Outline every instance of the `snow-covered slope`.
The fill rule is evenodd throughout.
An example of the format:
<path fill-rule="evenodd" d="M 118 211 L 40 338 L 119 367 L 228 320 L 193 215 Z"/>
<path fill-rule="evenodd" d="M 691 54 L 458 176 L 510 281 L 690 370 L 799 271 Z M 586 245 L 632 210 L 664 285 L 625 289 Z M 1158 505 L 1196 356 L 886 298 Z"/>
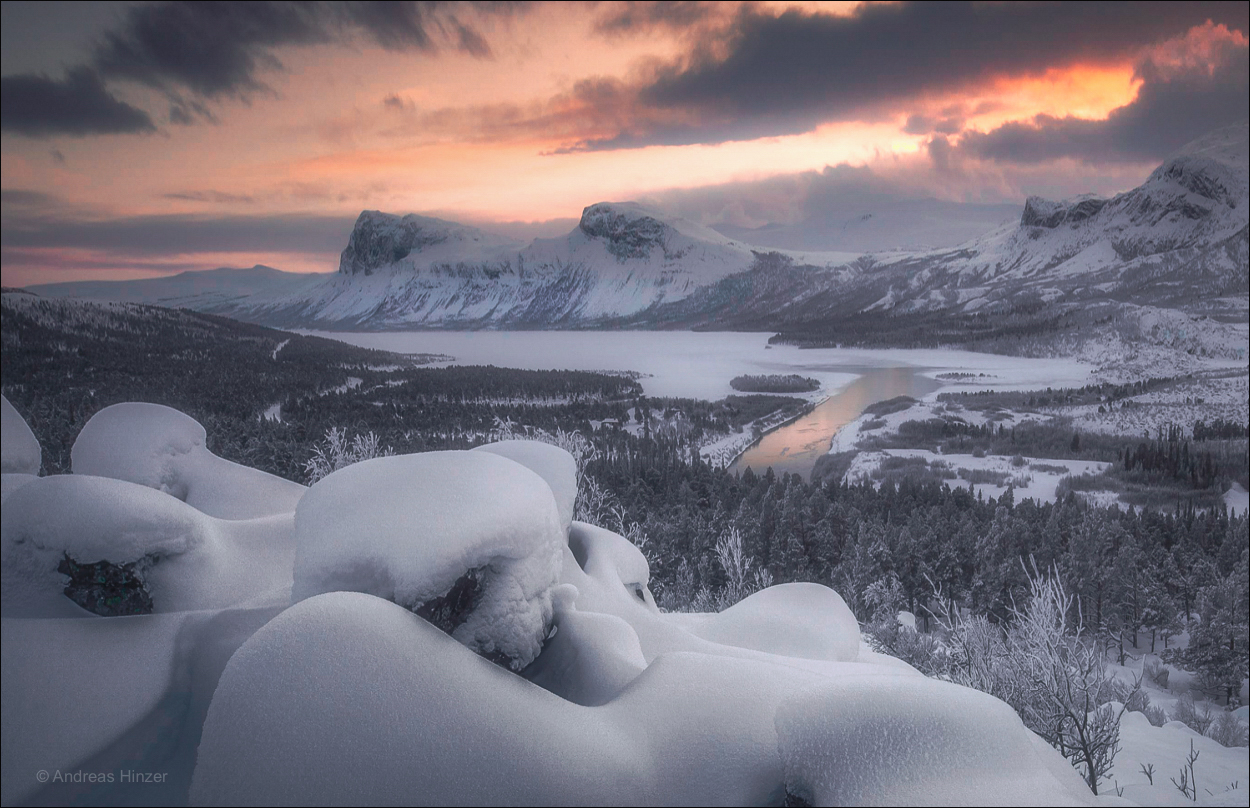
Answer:
<path fill-rule="evenodd" d="M 211 313 L 230 313 L 244 301 L 252 298 L 287 294 L 322 281 L 327 275 L 286 272 L 262 265 L 249 268 L 224 268 L 202 271 L 188 271 L 167 277 L 126 281 L 85 281 L 29 286 L 27 290 L 46 297 L 79 297 L 99 301 L 152 304 L 173 308 L 183 307 Z"/>
<path fill-rule="evenodd" d="M 955 250 L 907 257 L 897 263 L 913 271 L 905 289 L 895 288 L 893 300 L 883 302 L 913 308 L 936 308 L 956 301 L 967 310 L 1029 290 L 1045 302 L 1069 295 L 1100 295 L 1146 302 L 1178 302 L 1206 291 L 1200 285 L 1219 286 L 1245 280 L 1247 226 L 1250 216 L 1248 168 L 1249 128 L 1244 124 L 1217 130 L 1189 144 L 1158 167 L 1140 187 L 1107 200 L 1086 195 L 1060 202 L 1030 196 L 1018 223 L 1008 224 Z"/>

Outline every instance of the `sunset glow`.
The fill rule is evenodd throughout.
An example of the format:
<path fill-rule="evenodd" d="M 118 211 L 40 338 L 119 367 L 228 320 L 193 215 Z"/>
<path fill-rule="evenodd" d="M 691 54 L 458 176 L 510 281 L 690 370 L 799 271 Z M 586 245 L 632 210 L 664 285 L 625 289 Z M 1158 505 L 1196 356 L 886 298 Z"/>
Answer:
<path fill-rule="evenodd" d="M 65 34 L 62 48 L 37 57 L 9 44 L 34 33 L 56 42 L 56 19 L 5 2 L 6 84 L 2 160 L 5 201 L 3 276 L 6 285 L 87 278 L 125 277 L 184 268 L 265 263 L 296 271 L 332 271 L 353 217 L 363 209 L 427 213 L 488 223 L 574 219 L 594 201 L 645 198 L 662 202 L 667 191 L 749 182 L 845 164 L 866 167 L 910 193 L 959 201 L 1020 202 L 1028 193 L 1115 193 L 1138 183 L 1170 148 L 1166 139 L 1139 144 L 1115 133 L 1095 158 L 1056 146 L 1043 158 L 1050 170 L 1045 188 L 1036 185 L 1039 157 L 1014 155 L 997 141 L 1007 129 L 1073 119 L 1097 124 L 1154 101 L 1168 82 L 1198 81 L 1233 98 L 1247 80 L 1246 4 L 1182 13 L 1177 7 L 1096 49 L 1086 39 L 1054 43 L 1053 54 L 1012 54 L 1011 48 L 990 48 L 985 56 L 907 45 L 880 55 L 878 72 L 824 76 L 829 88 L 811 87 L 825 56 L 800 51 L 868 28 L 878 37 L 898 18 L 934 13 L 900 4 L 885 8 L 822 4 L 712 5 L 682 10 L 662 5 L 537 6 L 496 14 L 465 8 L 427 19 L 430 48 L 392 40 L 362 25 L 327 32 L 320 43 L 241 43 L 239 73 L 202 79 L 154 66 L 116 68 L 82 42 L 94 43 L 160 8 L 117 4 L 107 26 Z M 258 248 L 223 237 L 219 246 L 178 249 L 119 243 L 56 244 L 53 224 L 176 215 L 194 218 L 323 217 L 344 223 L 306 250 Z M 133 113 L 131 123 L 70 121 L 58 111 L 20 109 L 9 82 L 42 75 L 53 87 L 77 63 L 104 78 L 97 89 Z M 746 55 L 771 48 L 796 53 L 794 78 L 761 76 Z M 935 138 L 959 157 L 960 179 L 935 181 Z M 1018 35 L 1007 10 L 992 11 L 1004 43 Z M 1140 12 L 1098 10 L 1094 24 L 1110 26 Z M 759 86 L 714 83 L 735 73 L 758 77 Z M 1174 114 L 1153 106 L 1132 119 Z"/>

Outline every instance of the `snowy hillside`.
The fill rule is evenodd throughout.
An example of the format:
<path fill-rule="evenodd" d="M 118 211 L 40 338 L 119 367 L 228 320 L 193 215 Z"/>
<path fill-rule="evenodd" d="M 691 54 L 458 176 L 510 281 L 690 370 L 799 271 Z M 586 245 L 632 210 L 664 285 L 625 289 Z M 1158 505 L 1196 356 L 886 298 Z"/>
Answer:
<path fill-rule="evenodd" d="M 1159 166 L 1140 187 L 1110 199 L 1084 196 L 1059 203 L 1031 196 L 1019 221 L 963 245 L 956 251 L 905 260 L 903 264 L 920 270 L 908 283 L 910 294 L 896 292 L 894 305 L 920 308 L 947 305 L 955 288 L 959 304 L 968 309 L 1027 290 L 1048 302 L 1069 295 L 1121 296 L 1144 302 L 1159 298 L 1181 303 L 1201 292 L 1196 288 L 1209 278 L 1245 285 L 1247 224 L 1250 220 L 1247 167 L 1248 129 L 1245 124 L 1218 130 L 1190 144 Z"/>
<path fill-rule="evenodd" d="M 137 303 L 176 308 L 188 308 L 209 313 L 229 313 L 249 299 L 289 293 L 317 283 L 327 276 L 287 272 L 261 265 L 242 269 L 224 268 L 202 271 L 188 271 L 167 277 L 128 281 L 85 281 L 30 286 L 27 290 L 46 297 L 79 297 L 102 302 Z"/>

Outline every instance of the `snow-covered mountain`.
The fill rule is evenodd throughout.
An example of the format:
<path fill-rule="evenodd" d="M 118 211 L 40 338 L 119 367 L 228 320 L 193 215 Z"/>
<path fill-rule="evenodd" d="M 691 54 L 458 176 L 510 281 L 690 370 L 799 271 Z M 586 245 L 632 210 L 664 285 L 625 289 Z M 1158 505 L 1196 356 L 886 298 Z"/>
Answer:
<path fill-rule="evenodd" d="M 869 311 L 904 313 L 948 311 L 956 315 L 1031 306 L 1060 308 L 1093 300 L 1177 308 L 1219 297 L 1244 312 L 1247 293 L 1248 127 L 1245 123 L 1213 132 L 1186 146 L 1158 167 L 1140 187 L 1109 199 L 1087 196 L 1059 202 L 1029 197 L 1019 218 L 954 248 L 870 253 L 806 252 L 757 248 L 695 223 L 628 202 L 591 204 L 567 236 L 521 242 L 465 225 L 427 217 L 366 211 L 359 217 L 334 275 L 291 276 L 265 268 L 185 274 L 164 280 L 44 286 L 33 290 L 51 296 L 73 295 L 184 306 L 274 326 L 361 330 L 428 328 L 719 327 L 791 328 Z"/>
<path fill-rule="evenodd" d="M 1088 196 L 1057 202 L 1030 196 L 1018 223 L 1006 226 L 951 251 L 906 259 L 902 265 L 923 270 L 912 273 L 906 289 L 893 289 L 895 305 L 928 308 L 949 304 L 954 289 L 965 308 L 1028 290 L 1047 300 L 1103 294 L 1115 297 L 1183 302 L 1195 294 L 1214 293 L 1228 282 L 1245 284 L 1247 223 L 1250 219 L 1247 166 L 1250 141 L 1246 124 L 1216 131 L 1189 144 L 1157 168 L 1140 187 L 1109 199 Z"/>
<path fill-rule="evenodd" d="M 665 216 L 635 203 L 600 203 L 586 208 L 576 228 L 562 238 L 536 239 L 527 245 L 452 222 L 412 215 L 401 217 L 369 210 L 359 216 L 335 275 L 285 294 L 260 294 L 239 303 L 232 316 L 274 325 L 360 329 L 516 327 L 520 328 L 580 326 L 647 317 L 645 313 L 678 301 L 731 275 L 751 270 L 758 257 L 748 246 L 692 222 Z M 833 254 L 816 257 L 822 267 L 836 267 L 854 256 Z M 795 253 L 794 257 L 811 261 L 811 256 Z"/>
<path fill-rule="evenodd" d="M 1215 131 L 1183 148 L 1157 168 L 1140 187 L 1107 200 L 1087 195 L 1059 202 L 1030 197 L 1019 219 L 951 249 L 865 254 L 835 272 L 801 263 L 787 254 L 773 253 L 748 275 L 731 277 L 658 314 L 668 326 L 684 323 L 820 331 L 823 324 L 866 311 L 897 314 L 946 312 L 957 317 L 977 312 L 1038 311 L 1057 313 L 1093 302 L 1172 308 L 1236 309 L 1244 319 L 1250 284 L 1247 273 L 1248 171 L 1249 128 L 1244 124 Z"/>

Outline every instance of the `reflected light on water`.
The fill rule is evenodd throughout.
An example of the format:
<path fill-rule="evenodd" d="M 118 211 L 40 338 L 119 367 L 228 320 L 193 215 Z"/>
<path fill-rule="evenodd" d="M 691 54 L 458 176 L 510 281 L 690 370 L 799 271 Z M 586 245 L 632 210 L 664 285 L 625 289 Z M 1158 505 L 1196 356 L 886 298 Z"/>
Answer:
<path fill-rule="evenodd" d="M 818 458 L 828 452 L 833 438 L 837 431 L 863 413 L 864 409 L 877 402 L 904 395 L 918 398 L 937 388 L 938 383 L 917 373 L 917 367 L 863 369 L 860 377 L 802 417 L 768 434 L 742 454 L 730 467 L 731 472 L 740 473 L 749 467 L 759 474 L 771 466 L 778 477 L 786 473 L 796 473 L 808 478 Z"/>

